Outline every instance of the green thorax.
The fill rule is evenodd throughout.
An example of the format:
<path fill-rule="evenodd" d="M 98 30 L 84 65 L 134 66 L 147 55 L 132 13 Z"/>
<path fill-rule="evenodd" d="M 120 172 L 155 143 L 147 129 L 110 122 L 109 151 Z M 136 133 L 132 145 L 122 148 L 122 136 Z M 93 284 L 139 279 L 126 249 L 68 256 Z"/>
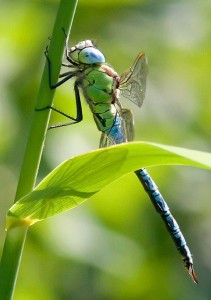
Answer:
<path fill-rule="evenodd" d="M 80 77 L 79 80 L 80 87 L 82 88 L 84 96 L 86 100 L 89 105 L 94 117 L 96 123 L 99 130 L 104 132 L 108 130 L 113 126 L 115 118 L 117 112 L 115 106 L 117 100 L 116 95 L 116 91 L 118 87 L 119 83 L 119 77 L 117 73 L 110 67 L 106 64 L 102 64 L 100 65 L 96 65 L 85 68 Z"/>

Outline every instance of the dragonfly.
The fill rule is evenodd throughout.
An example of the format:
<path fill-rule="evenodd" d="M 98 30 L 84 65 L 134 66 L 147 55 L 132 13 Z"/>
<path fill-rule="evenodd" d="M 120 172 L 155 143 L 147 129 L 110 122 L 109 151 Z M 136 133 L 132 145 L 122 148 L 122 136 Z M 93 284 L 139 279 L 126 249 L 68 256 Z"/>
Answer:
<path fill-rule="evenodd" d="M 51 74 L 52 64 L 48 54 L 48 48 L 46 48 L 45 54 L 48 63 L 49 79 L 49 85 L 51 89 L 55 89 L 71 78 L 75 77 L 74 87 L 76 106 L 76 117 L 73 117 L 63 112 L 52 106 L 47 106 L 43 108 L 36 108 L 37 111 L 51 109 L 70 119 L 68 123 L 54 125 L 49 128 L 55 128 L 78 123 L 83 119 L 81 100 L 81 91 L 89 106 L 98 129 L 101 133 L 100 144 L 100 148 L 133 141 L 134 137 L 134 122 L 132 112 L 128 109 L 122 107 L 122 100 L 129 100 L 139 107 L 141 107 L 145 98 L 147 71 L 147 61 L 144 53 L 140 52 L 132 66 L 120 76 L 117 73 L 105 60 L 103 53 L 99 50 L 91 40 L 85 40 L 68 49 L 68 38 L 66 38 L 66 43 L 65 52 L 67 63 L 62 63 L 62 66 L 68 68 L 68 71 L 59 75 L 60 81 L 54 84 L 52 83 Z M 199 283 L 193 267 L 193 261 L 191 253 L 177 222 L 171 213 L 168 206 L 155 183 L 145 168 L 142 168 L 134 172 L 151 200 L 152 204 L 160 215 L 183 260 L 185 267 L 195 283 Z"/>

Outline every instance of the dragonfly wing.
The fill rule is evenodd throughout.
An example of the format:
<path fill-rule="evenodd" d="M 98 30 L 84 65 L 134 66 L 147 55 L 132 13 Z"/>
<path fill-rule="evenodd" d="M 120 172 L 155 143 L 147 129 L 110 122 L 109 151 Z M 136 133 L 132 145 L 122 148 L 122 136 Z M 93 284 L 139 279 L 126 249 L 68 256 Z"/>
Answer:
<path fill-rule="evenodd" d="M 124 123 L 125 132 L 128 143 L 129 142 L 134 140 L 134 122 L 132 112 L 128 109 L 124 109 L 123 107 L 121 114 L 122 119 Z"/>
<path fill-rule="evenodd" d="M 108 147 L 112 145 L 118 144 L 120 143 L 133 141 L 134 137 L 134 125 L 133 116 L 130 110 L 128 109 L 124 109 L 123 107 L 116 118 L 113 126 L 109 131 L 105 132 L 102 132 L 99 147 L 101 148 Z"/>
<path fill-rule="evenodd" d="M 140 52 L 137 57 L 133 65 L 120 76 L 120 84 L 119 88 L 120 92 L 119 97 L 120 97 L 120 101 L 124 99 L 128 99 L 133 102 L 139 107 L 141 107 L 143 103 L 145 96 L 146 87 L 147 67 L 147 61 L 144 53 Z"/>
<path fill-rule="evenodd" d="M 110 138 L 109 137 L 107 133 L 103 132 L 102 132 L 100 140 L 99 148 L 109 147 L 110 146 L 114 144 Z"/>

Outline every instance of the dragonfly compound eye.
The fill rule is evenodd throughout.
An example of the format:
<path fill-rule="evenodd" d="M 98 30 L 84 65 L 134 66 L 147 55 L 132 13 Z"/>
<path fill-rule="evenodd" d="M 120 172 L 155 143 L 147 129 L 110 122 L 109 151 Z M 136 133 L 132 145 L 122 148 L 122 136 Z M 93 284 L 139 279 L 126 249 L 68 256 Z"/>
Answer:
<path fill-rule="evenodd" d="M 87 47 L 89 48 L 84 48 L 79 54 L 78 61 L 79 59 L 79 62 L 86 64 L 103 63 L 105 62 L 105 58 L 103 54 L 97 49 L 93 47 Z"/>

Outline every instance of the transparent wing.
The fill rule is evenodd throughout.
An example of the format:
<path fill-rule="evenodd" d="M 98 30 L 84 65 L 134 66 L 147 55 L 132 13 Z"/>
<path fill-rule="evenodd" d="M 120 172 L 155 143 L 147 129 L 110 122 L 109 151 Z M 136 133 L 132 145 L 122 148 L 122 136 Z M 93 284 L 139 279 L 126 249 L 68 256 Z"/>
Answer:
<path fill-rule="evenodd" d="M 116 130 L 118 130 L 122 133 L 119 134 L 122 135 L 123 133 L 124 139 L 121 140 L 121 144 L 122 142 L 126 142 L 133 141 L 134 137 L 134 125 L 133 116 L 130 110 L 128 109 L 121 109 L 121 110 L 119 113 L 119 114 L 121 121 L 121 129 L 118 127 L 116 127 Z M 115 144 L 119 144 L 120 142 L 118 133 L 116 132 L 117 139 L 115 139 L 115 135 L 112 135 L 111 137 L 111 130 L 107 132 L 103 132 L 101 135 L 100 143 L 99 148 L 108 147 Z M 116 120 L 114 123 L 114 127 L 116 122 Z"/>
<path fill-rule="evenodd" d="M 143 52 L 140 52 L 137 57 L 133 65 L 120 76 L 120 84 L 119 88 L 120 92 L 118 96 L 120 97 L 120 101 L 124 99 L 128 99 L 133 102 L 139 107 L 141 107 L 143 103 L 145 96 L 146 87 L 147 67 L 147 63 L 145 55 Z"/>
<path fill-rule="evenodd" d="M 125 130 L 127 142 L 133 141 L 134 139 L 134 121 L 132 113 L 129 109 L 125 109 L 123 108 L 121 113 L 122 119 L 124 123 Z"/>
<path fill-rule="evenodd" d="M 110 146 L 115 144 L 109 137 L 107 133 L 103 132 L 102 132 L 100 140 L 99 148 L 109 147 Z"/>

